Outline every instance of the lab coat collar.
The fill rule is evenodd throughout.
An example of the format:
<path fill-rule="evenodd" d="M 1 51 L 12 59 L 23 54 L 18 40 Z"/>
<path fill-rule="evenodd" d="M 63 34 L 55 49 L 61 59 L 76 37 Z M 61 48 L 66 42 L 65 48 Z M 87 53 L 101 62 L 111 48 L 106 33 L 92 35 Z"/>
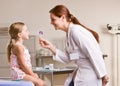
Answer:
<path fill-rule="evenodd" d="M 71 28 L 73 25 L 72 21 L 69 25 L 68 30 L 67 37 L 69 40 L 70 32 L 71 32 Z"/>

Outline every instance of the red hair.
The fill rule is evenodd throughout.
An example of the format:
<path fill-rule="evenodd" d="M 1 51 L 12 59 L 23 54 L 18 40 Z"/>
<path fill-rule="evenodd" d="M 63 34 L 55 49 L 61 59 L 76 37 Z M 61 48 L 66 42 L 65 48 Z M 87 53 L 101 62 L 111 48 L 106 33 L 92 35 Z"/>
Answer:
<path fill-rule="evenodd" d="M 72 22 L 72 23 L 81 25 L 83 27 L 92 33 L 98 43 L 99 43 L 99 37 L 98 33 L 92 30 L 80 23 L 76 17 L 74 17 L 64 5 L 59 5 L 55 6 L 53 9 L 52 8 L 49 12 L 54 14 L 55 16 L 60 17 L 63 15 L 65 15 L 66 19 L 68 22 Z"/>

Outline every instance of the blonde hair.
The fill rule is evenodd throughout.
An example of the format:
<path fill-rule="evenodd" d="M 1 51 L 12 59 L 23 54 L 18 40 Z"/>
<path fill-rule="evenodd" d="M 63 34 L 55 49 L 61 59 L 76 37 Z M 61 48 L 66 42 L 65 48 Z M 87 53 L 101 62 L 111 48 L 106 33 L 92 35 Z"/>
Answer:
<path fill-rule="evenodd" d="M 17 41 L 19 39 L 18 34 L 19 33 L 22 31 L 22 28 L 25 24 L 22 22 L 16 22 L 12 24 L 11 24 L 9 28 L 8 32 L 10 36 L 10 40 L 7 46 L 7 52 L 8 62 L 10 62 L 11 49 L 13 46 L 16 40 Z"/>

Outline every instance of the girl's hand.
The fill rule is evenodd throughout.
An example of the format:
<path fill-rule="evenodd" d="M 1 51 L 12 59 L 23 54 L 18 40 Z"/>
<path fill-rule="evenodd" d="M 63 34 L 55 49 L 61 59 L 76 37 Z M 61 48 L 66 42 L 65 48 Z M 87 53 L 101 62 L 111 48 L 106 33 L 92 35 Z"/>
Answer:
<path fill-rule="evenodd" d="M 109 78 L 106 74 L 102 79 L 103 86 L 107 86 L 105 85 L 109 82 Z"/>
<path fill-rule="evenodd" d="M 40 77 L 35 73 L 34 72 L 33 77 L 38 78 Z"/>

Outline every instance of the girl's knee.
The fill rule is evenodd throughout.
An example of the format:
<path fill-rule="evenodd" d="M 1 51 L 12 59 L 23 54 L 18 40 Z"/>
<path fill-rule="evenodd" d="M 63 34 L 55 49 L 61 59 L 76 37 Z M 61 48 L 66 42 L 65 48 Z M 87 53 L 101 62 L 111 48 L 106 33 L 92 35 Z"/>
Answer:
<path fill-rule="evenodd" d="M 42 80 L 38 80 L 37 82 L 37 86 L 46 86 L 46 82 Z"/>
<path fill-rule="evenodd" d="M 44 81 L 43 80 L 40 84 L 42 85 L 40 86 L 46 86 L 46 82 Z"/>
<path fill-rule="evenodd" d="M 47 82 L 43 81 L 43 86 L 46 86 L 46 83 Z"/>

